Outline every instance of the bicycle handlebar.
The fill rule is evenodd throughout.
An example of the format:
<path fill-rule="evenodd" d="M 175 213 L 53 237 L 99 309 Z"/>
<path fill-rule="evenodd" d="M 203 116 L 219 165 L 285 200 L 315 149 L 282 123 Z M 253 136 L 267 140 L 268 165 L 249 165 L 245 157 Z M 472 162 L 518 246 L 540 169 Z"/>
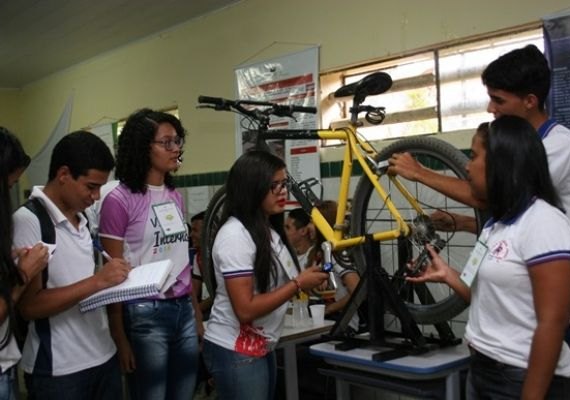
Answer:
<path fill-rule="evenodd" d="M 309 107 L 293 105 L 282 105 L 275 103 L 261 101 L 247 100 L 231 100 L 217 97 L 203 96 L 199 96 L 198 99 L 199 106 L 210 106 L 219 111 L 230 111 L 232 108 L 240 113 L 254 117 L 258 119 L 259 114 L 267 116 L 272 115 L 283 117 L 293 117 L 293 113 L 305 113 L 316 114 L 317 110 L 316 107 Z M 245 106 L 251 106 L 268 107 L 264 110 L 258 110 L 256 111 L 247 109 Z"/>
<path fill-rule="evenodd" d="M 221 98 L 205 96 L 199 96 L 198 99 L 198 103 L 214 105 L 218 106 L 222 106 L 226 104 L 227 101 L 225 99 Z"/>

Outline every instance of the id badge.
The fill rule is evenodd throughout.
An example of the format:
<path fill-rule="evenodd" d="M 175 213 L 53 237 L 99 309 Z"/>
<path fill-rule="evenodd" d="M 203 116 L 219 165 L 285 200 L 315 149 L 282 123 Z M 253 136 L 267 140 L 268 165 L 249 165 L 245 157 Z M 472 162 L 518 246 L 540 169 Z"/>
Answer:
<path fill-rule="evenodd" d="M 152 206 L 154 212 L 157 218 L 162 231 L 165 236 L 173 235 L 184 232 L 186 231 L 186 227 L 174 202 L 166 202 L 158 204 Z"/>
<path fill-rule="evenodd" d="M 488 251 L 488 248 L 486 244 L 478 240 L 459 278 L 469 287 L 471 287 L 475 279 L 481 264 Z"/>

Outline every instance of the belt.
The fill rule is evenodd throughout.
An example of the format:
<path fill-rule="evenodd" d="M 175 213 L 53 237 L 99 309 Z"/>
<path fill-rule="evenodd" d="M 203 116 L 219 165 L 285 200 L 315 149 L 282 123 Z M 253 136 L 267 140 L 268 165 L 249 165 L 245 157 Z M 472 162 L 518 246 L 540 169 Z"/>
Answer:
<path fill-rule="evenodd" d="M 187 294 L 179 297 L 160 299 L 154 299 L 160 301 L 172 302 L 189 301 L 191 295 Z"/>
<path fill-rule="evenodd" d="M 505 364 L 490 357 L 478 351 L 472 347 L 468 346 L 472 357 L 473 359 L 481 361 L 486 363 L 491 364 L 499 368 L 506 367 L 506 366 L 510 367 L 510 365 Z"/>
<path fill-rule="evenodd" d="M 184 295 L 179 297 L 167 298 L 149 298 L 135 299 L 130 301 L 124 302 L 127 304 L 136 304 L 148 302 L 155 302 L 155 301 L 160 303 L 165 302 L 185 302 L 189 301 L 190 297 L 190 294 L 186 294 Z"/>

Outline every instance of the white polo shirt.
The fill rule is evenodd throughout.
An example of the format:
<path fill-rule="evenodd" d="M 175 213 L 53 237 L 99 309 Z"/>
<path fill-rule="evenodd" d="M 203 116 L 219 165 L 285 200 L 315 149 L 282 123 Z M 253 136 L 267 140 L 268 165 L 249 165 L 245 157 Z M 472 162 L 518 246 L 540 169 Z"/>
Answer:
<path fill-rule="evenodd" d="M 85 313 L 80 313 L 78 304 L 49 318 L 32 321 L 29 325 L 29 329 L 24 346 L 21 364 L 25 372 L 41 375 L 58 376 L 70 374 L 103 364 L 115 354 L 116 349 L 109 332 L 106 311 L 104 307 Z M 43 193 L 43 187 L 35 186 L 30 198 L 39 198 L 46 209 L 54 224 L 56 235 L 56 249 L 47 267 L 47 279 L 43 285 L 48 289 L 68 286 L 93 275 L 95 267 L 92 242 L 86 219 L 82 214 L 78 214 L 80 220 L 79 229 L 75 228 L 52 201 Z M 32 247 L 41 240 L 40 224 L 36 216 L 25 207 L 21 207 L 14 213 L 14 247 Z"/>
<path fill-rule="evenodd" d="M 528 270 L 535 265 L 558 259 L 570 260 L 570 221 L 562 212 L 542 200 L 538 199 L 521 215 L 516 220 L 509 223 L 496 222 L 490 226 L 485 226 L 479 239 L 488 245 L 488 253 L 484 258 L 473 286 L 471 303 L 465 338 L 475 349 L 493 359 L 506 364 L 526 369 L 528 365 L 532 341 L 537 325 L 531 282 Z M 555 373 L 557 375 L 570 377 L 570 349 L 564 341 Z"/>
<path fill-rule="evenodd" d="M 285 314 L 288 306 L 287 301 L 269 313 L 248 324 L 241 324 L 234 312 L 225 284 L 226 280 L 238 277 L 253 276 L 254 261 L 257 247 L 244 225 L 236 218 L 230 217 L 217 233 L 214 243 L 212 252 L 217 286 L 213 306 L 204 338 L 209 341 L 227 349 L 251 356 L 262 357 L 274 349 L 280 339 Z M 272 249 L 273 253 L 277 256 L 282 267 L 276 268 L 277 276 L 277 282 L 268 289 L 270 291 L 284 284 L 289 280 L 289 276 L 297 276 L 293 259 L 277 233 L 271 229 Z"/>
<path fill-rule="evenodd" d="M 570 215 L 570 129 L 552 120 L 548 120 L 537 130 L 542 140 L 546 151 L 551 178 L 559 196 L 563 207 L 566 211 L 567 215 Z"/>
<path fill-rule="evenodd" d="M 19 350 L 14 336 L 13 335 L 8 339 L 8 343 L 0 352 L 0 367 L 2 372 L 6 371 L 10 368 L 17 364 L 21 357 L 21 354 Z M 7 318 L 0 326 L 0 338 L 4 338 L 9 322 Z"/>

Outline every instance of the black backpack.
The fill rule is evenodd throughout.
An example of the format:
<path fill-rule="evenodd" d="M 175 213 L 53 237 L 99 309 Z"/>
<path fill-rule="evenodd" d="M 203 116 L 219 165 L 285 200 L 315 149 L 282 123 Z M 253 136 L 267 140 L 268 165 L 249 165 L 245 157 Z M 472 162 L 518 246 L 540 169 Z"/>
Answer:
<path fill-rule="evenodd" d="M 38 198 L 33 198 L 27 200 L 22 206 L 31 211 L 39 220 L 41 232 L 41 239 L 44 243 L 55 244 L 56 239 L 55 228 L 51 219 L 46 209 Z M 19 312 L 16 312 L 16 329 L 14 330 L 17 343 L 21 351 L 22 350 L 28 331 L 28 321 L 23 318 Z M 49 264 L 42 272 L 42 285 L 44 288 L 47 283 Z"/>

